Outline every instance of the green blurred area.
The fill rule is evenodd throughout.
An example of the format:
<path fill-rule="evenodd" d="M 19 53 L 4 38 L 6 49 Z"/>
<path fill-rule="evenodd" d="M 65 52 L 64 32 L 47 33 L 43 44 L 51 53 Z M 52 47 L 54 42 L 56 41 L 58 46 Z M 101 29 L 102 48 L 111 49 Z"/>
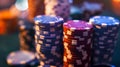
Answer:
<path fill-rule="evenodd" d="M 13 51 L 15 51 L 19 49 L 19 44 L 18 33 L 13 33 L 15 34 L 11 34 L 0 36 L 0 67 L 8 67 L 7 62 L 6 64 L 6 59 L 8 54 Z"/>

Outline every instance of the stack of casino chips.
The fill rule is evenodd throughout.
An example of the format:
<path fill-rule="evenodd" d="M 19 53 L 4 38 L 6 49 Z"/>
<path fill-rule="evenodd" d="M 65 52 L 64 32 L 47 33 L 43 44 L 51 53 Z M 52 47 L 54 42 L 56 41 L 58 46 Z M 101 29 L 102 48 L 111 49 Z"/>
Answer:
<path fill-rule="evenodd" d="M 35 42 L 37 54 L 37 56 L 40 62 L 40 67 L 42 66 L 43 67 L 50 66 L 54 66 L 59 67 L 63 65 L 63 60 L 62 62 L 63 56 L 63 44 L 62 40 L 63 34 L 63 27 L 62 29 L 63 25 L 63 18 L 54 16 L 50 16 L 43 15 L 39 16 L 36 16 L 35 19 Z"/>
<path fill-rule="evenodd" d="M 9 66 L 14 67 L 31 67 L 39 65 L 35 63 L 38 63 L 36 56 L 35 58 L 35 53 L 31 52 L 25 51 L 20 50 L 20 51 L 11 52 L 8 56 L 7 58 L 7 62 Z"/>
<path fill-rule="evenodd" d="M 112 17 L 106 16 L 96 16 L 92 18 L 88 21 L 91 23 L 93 23 L 94 27 L 94 32 L 93 47 L 93 51 L 91 52 L 93 52 L 92 56 L 93 54 L 92 59 L 93 65 L 98 64 L 110 64 L 112 60 L 112 56 L 114 51 L 114 49 L 116 45 L 118 34 L 119 29 L 120 25 L 120 22 L 116 19 Z"/>
<path fill-rule="evenodd" d="M 76 20 L 72 20 L 70 21 L 69 21 L 63 24 L 64 34 L 63 42 L 64 44 L 64 60 L 63 58 L 64 63 L 64 67 L 88 67 L 90 66 L 91 50 L 92 39 L 93 29 L 91 24 L 85 22 L 85 21 Z"/>
<path fill-rule="evenodd" d="M 37 66 L 39 62 L 38 61 L 38 60 L 35 55 L 34 50 L 35 52 L 34 43 L 34 35 L 33 24 L 28 22 L 27 20 L 21 19 L 20 20 L 18 25 L 19 27 L 20 32 L 19 30 L 20 47 L 20 50 L 18 51 L 13 52 L 8 55 L 7 60 L 8 65 L 12 67 L 30 67 Z"/>
<path fill-rule="evenodd" d="M 19 28 L 19 35 L 20 45 L 20 49 L 23 50 L 31 51 L 35 51 L 34 44 L 34 35 L 35 33 L 33 27 L 34 26 L 33 23 L 28 22 L 27 20 L 21 19 L 18 24 Z"/>
<path fill-rule="evenodd" d="M 65 21 L 67 21 L 69 17 L 70 13 L 70 5 L 69 0 L 46 0 L 44 1 L 45 5 L 45 15 L 50 15 L 59 16 L 63 17 Z"/>

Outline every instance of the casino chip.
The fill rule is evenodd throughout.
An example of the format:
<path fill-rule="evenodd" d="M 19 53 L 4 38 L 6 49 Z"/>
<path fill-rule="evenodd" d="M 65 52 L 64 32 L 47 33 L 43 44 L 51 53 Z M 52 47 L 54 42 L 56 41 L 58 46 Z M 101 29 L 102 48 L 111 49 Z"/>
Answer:
<path fill-rule="evenodd" d="M 59 67 L 63 65 L 63 59 L 62 61 L 63 57 L 63 26 L 62 28 L 63 24 L 63 19 L 61 17 L 51 16 L 42 15 L 40 16 L 36 16 L 35 19 L 35 28 L 34 26 L 35 30 L 35 43 L 37 54 L 38 60 L 40 57 L 40 66 L 47 67 L 55 66 Z M 46 65 L 51 65 L 49 66 L 44 66 Z"/>
<path fill-rule="evenodd" d="M 23 50 L 31 51 L 35 51 L 34 42 L 34 35 L 35 33 L 33 27 L 34 25 L 26 20 L 22 19 L 21 19 L 18 24 L 19 26 L 19 35 L 20 45 L 20 49 Z"/>
<path fill-rule="evenodd" d="M 34 53 L 26 51 L 23 51 L 19 50 L 21 51 L 16 51 L 9 54 L 7 58 L 7 61 L 8 65 L 12 66 L 13 67 L 31 67 L 35 66 L 39 64 L 37 58 L 36 58 Z"/>
<path fill-rule="evenodd" d="M 50 15 L 59 16 L 63 17 L 65 21 L 67 21 L 69 17 L 70 13 L 70 5 L 69 0 L 46 0 L 44 1 L 45 5 L 45 15 Z"/>
<path fill-rule="evenodd" d="M 116 45 L 117 40 L 120 24 L 120 22 L 116 19 L 112 17 L 106 16 L 97 16 L 93 17 L 88 21 L 94 25 L 94 33 L 93 37 L 94 35 L 93 44 L 93 51 L 91 52 L 93 52 L 92 56 L 93 54 L 92 58 L 93 58 L 92 60 L 93 64 L 110 64 L 112 60 L 112 56 L 114 51 L 114 49 Z"/>
<path fill-rule="evenodd" d="M 63 39 L 64 47 L 64 60 L 63 58 L 64 63 L 64 67 L 88 67 L 90 66 L 91 52 L 92 37 L 93 33 L 93 29 L 91 24 L 84 22 L 86 21 L 75 20 L 71 20 L 63 24 L 63 28 L 64 32 L 63 30 L 64 35 Z"/>

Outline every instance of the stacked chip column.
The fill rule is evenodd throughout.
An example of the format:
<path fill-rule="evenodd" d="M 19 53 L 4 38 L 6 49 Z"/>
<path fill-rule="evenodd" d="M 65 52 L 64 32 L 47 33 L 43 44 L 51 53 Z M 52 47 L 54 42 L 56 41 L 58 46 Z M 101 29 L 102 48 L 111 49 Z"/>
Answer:
<path fill-rule="evenodd" d="M 92 23 L 93 23 L 94 27 L 94 32 L 93 47 L 93 52 L 92 56 L 93 54 L 92 59 L 93 65 L 102 64 L 106 65 L 110 64 L 112 60 L 112 56 L 114 52 L 114 48 L 115 48 L 118 35 L 119 28 L 119 24 L 120 24 L 118 20 L 112 17 L 106 16 L 96 16 L 92 18 L 88 21 Z"/>
<path fill-rule="evenodd" d="M 63 58 L 64 63 L 64 67 L 90 67 L 91 50 L 92 38 L 93 30 L 92 25 L 84 21 L 76 20 L 71 20 L 73 21 L 69 21 L 63 24 L 64 34 L 64 39 L 63 37 L 64 41 L 63 39 L 64 45 L 64 60 Z"/>
<path fill-rule="evenodd" d="M 45 66 L 49 67 L 53 66 L 57 67 L 61 67 L 63 64 L 63 60 L 62 62 L 63 56 L 63 41 L 62 43 L 63 39 L 63 27 L 62 29 L 63 23 L 63 19 L 59 17 L 53 16 L 47 16 L 43 15 L 41 16 L 36 16 L 35 19 L 35 40 L 37 55 L 38 60 L 39 58 L 40 63 L 40 67 L 47 67 Z"/>
<path fill-rule="evenodd" d="M 60 16 L 63 18 L 64 18 L 65 21 L 67 21 L 69 17 L 70 13 L 70 5 L 69 0 L 46 0 L 44 1 L 45 7 L 45 15 L 49 15 Z"/>
<path fill-rule="evenodd" d="M 34 26 L 32 22 L 31 24 L 29 21 L 22 19 L 20 20 L 18 26 L 19 24 L 19 35 L 20 45 L 20 49 L 23 50 L 31 51 L 35 51 L 34 44 L 34 35 L 35 33 L 33 27 Z"/>

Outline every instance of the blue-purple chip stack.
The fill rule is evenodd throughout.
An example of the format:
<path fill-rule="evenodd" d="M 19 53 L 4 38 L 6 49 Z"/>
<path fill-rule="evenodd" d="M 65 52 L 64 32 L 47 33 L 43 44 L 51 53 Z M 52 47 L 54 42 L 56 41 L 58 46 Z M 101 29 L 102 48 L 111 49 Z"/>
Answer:
<path fill-rule="evenodd" d="M 60 16 L 64 18 L 65 21 L 68 20 L 70 13 L 70 5 L 69 0 L 46 0 L 44 1 L 45 5 L 45 14 L 48 15 Z"/>
<path fill-rule="evenodd" d="M 35 19 L 35 43 L 37 54 L 37 56 L 40 62 L 40 67 L 42 66 L 43 67 L 48 66 L 52 66 L 61 67 L 63 64 L 63 41 L 62 43 L 63 35 L 63 27 L 62 29 L 63 25 L 63 18 L 54 16 L 48 16 L 42 15 L 40 16 L 36 16 Z"/>
<path fill-rule="evenodd" d="M 119 29 L 120 25 L 120 22 L 116 19 L 112 17 L 106 16 L 96 16 L 92 18 L 88 21 L 92 23 L 93 23 L 94 27 L 94 34 L 93 38 L 94 36 L 93 45 L 93 53 L 92 55 L 93 65 L 98 64 L 110 64 L 112 60 L 112 56 L 114 52 L 114 49 L 116 45 L 118 34 Z"/>

